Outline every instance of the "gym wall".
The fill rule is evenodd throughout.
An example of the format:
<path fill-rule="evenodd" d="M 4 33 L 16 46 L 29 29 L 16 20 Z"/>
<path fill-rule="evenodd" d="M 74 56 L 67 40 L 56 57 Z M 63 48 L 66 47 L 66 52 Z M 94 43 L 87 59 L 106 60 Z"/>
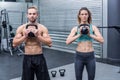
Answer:
<path fill-rule="evenodd" d="M 70 29 L 74 26 L 78 25 L 77 18 L 77 14 L 80 8 L 83 7 L 88 7 L 92 13 L 93 20 L 93 24 L 98 26 L 102 26 L 102 0 L 72 0 L 66 1 L 68 0 L 64 1 L 66 0 L 40 0 L 40 19 L 41 23 L 45 24 L 49 29 L 54 30 L 60 30 L 65 31 L 63 30 L 70 31 Z"/>
<path fill-rule="evenodd" d="M 8 12 L 9 26 L 10 24 L 13 28 L 13 32 L 15 33 L 17 27 L 24 23 L 26 23 L 27 19 L 26 17 L 27 3 L 23 3 L 17 2 L 18 3 L 14 2 L 0 2 L 0 11 L 4 9 L 6 9 L 7 13 Z M 29 4 L 30 4 L 30 3 L 29 2 Z"/>
<path fill-rule="evenodd" d="M 92 16 L 93 22 L 91 23 L 97 26 L 101 26 L 103 25 L 102 18 L 103 14 L 102 13 L 102 7 L 103 3 L 102 1 L 104 0 L 68 0 L 70 1 L 66 0 L 40 0 L 39 6 L 40 12 L 40 23 L 45 25 L 49 30 L 50 35 L 52 36 L 53 44 L 52 48 L 55 49 L 59 50 L 72 52 L 74 53 L 76 46 L 76 42 L 75 42 L 72 44 L 68 46 L 67 46 L 65 42 L 66 38 L 70 32 L 71 28 L 78 25 L 77 19 L 77 15 L 80 8 L 83 7 L 87 7 L 92 12 Z M 102 54 L 102 45 L 98 44 L 100 43 L 94 42 L 95 43 L 94 47 L 95 45 L 96 55 L 97 53 L 100 57 Z"/>
<path fill-rule="evenodd" d="M 114 60 L 119 60 L 120 62 L 120 47 L 119 43 L 120 39 L 120 28 L 118 31 L 115 29 L 108 29 L 108 58 Z M 111 26 L 116 26 L 120 27 L 120 9 L 119 11 L 120 6 L 119 3 L 120 5 L 120 0 L 109 0 L 108 5 L 108 17 L 109 15 L 108 20 L 108 24 L 109 28 Z"/>

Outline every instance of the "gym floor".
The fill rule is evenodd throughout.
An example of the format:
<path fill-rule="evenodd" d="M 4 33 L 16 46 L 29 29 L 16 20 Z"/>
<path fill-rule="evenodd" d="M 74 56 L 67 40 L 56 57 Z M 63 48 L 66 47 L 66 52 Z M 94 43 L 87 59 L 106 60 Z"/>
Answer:
<path fill-rule="evenodd" d="M 8 80 L 18 77 L 20 77 L 22 72 L 22 62 L 23 58 L 22 54 L 21 56 L 16 55 L 20 52 L 18 52 L 14 53 L 12 57 L 10 54 L 10 53 L 1 52 L 0 57 L 0 80 Z M 69 54 L 66 52 L 59 51 L 47 49 L 43 48 L 44 53 L 48 67 L 48 69 L 50 69 L 61 66 L 68 64 L 73 63 L 74 59 L 74 54 Z"/>
<path fill-rule="evenodd" d="M 57 70 L 57 71 L 61 68 L 65 68 L 66 70 L 66 76 L 63 78 L 59 76 L 58 75 L 60 74 L 57 74 L 58 77 L 55 78 L 51 77 L 51 74 L 50 74 L 51 80 L 75 80 L 74 65 L 74 54 L 61 51 L 54 50 L 50 49 L 43 48 L 44 53 L 47 63 L 49 71 L 50 72 L 52 70 Z M 21 52 L 15 52 L 12 57 L 10 54 L 11 53 L 2 52 L 0 55 L 0 80 L 21 80 L 22 67 L 22 62 L 23 58 L 22 54 L 21 56 L 17 56 L 19 55 L 17 54 Z M 105 64 L 103 63 L 97 62 L 96 79 L 94 80 L 116 80 L 120 79 L 120 73 L 118 73 L 119 69 L 119 67 L 114 65 Z M 86 77 L 86 73 L 84 73 L 85 75 L 83 78 L 83 80 L 86 80 L 87 77 Z M 105 74 L 106 76 L 103 75 Z"/>

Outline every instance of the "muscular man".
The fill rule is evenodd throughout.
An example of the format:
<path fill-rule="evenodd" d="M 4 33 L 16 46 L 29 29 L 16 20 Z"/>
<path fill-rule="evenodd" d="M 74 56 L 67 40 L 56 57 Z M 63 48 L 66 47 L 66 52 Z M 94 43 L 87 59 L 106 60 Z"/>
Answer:
<path fill-rule="evenodd" d="M 45 59 L 43 53 L 42 48 L 42 44 L 44 44 L 50 47 L 51 47 L 52 43 L 51 39 L 48 33 L 48 30 L 44 25 L 40 24 L 36 21 L 38 17 L 38 11 L 36 7 L 32 6 L 28 8 L 27 13 L 28 23 L 22 25 L 18 27 L 17 32 L 16 30 L 16 34 L 13 40 L 13 47 L 15 47 L 19 45 L 24 42 L 25 44 L 25 50 L 23 62 L 23 69 L 22 76 L 22 80 L 34 80 L 34 74 L 36 74 L 37 80 L 50 80 L 47 67 Z"/>

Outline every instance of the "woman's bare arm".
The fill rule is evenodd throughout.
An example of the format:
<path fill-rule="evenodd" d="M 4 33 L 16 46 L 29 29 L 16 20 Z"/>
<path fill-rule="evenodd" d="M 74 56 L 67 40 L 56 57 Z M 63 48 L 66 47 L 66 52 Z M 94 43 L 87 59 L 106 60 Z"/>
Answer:
<path fill-rule="evenodd" d="M 102 43 L 104 42 L 104 39 L 101 34 L 99 30 L 96 26 L 93 26 L 94 35 L 90 34 L 89 36 L 99 42 Z"/>
<path fill-rule="evenodd" d="M 79 37 L 82 35 L 80 34 L 75 35 L 77 31 L 77 27 L 74 27 L 71 31 L 66 40 L 66 43 L 67 45 L 70 44 L 74 41 Z"/>

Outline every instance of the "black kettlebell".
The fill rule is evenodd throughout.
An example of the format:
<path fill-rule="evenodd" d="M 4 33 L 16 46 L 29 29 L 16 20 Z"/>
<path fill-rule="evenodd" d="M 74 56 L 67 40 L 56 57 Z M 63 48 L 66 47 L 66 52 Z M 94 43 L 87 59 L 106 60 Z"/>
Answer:
<path fill-rule="evenodd" d="M 29 32 L 28 35 L 28 37 L 35 37 L 35 36 L 33 32 Z"/>
<path fill-rule="evenodd" d="M 79 27 L 83 26 L 81 30 L 81 33 L 86 35 L 86 33 L 87 35 L 89 31 L 87 27 L 89 27 L 89 25 L 87 24 L 83 24 L 79 25 Z"/>
<path fill-rule="evenodd" d="M 52 77 L 56 77 L 56 75 L 57 71 L 53 70 L 55 71 L 51 71 Z"/>
<path fill-rule="evenodd" d="M 60 72 L 60 76 L 63 77 L 65 75 L 65 71 L 67 70 L 64 69 L 60 69 L 59 72 Z"/>
<path fill-rule="evenodd" d="M 26 28 L 27 30 L 29 26 L 33 26 L 37 29 L 38 29 L 37 25 L 33 24 L 29 24 L 25 26 L 27 27 Z M 28 37 L 35 37 L 34 33 L 33 32 L 29 32 L 28 35 Z"/>

